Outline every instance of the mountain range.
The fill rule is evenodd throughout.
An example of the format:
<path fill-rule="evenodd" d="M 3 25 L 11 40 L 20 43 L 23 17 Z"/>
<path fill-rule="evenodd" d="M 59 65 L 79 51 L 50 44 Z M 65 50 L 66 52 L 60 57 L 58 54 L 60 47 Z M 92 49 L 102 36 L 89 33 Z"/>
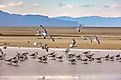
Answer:
<path fill-rule="evenodd" d="M 27 14 L 29 15 L 12 14 L 7 12 L 5 12 L 1 10 L 0 11 L 0 26 L 37 26 L 41 24 L 41 25 L 48 26 L 63 27 L 68 27 L 79 26 L 79 24 L 82 24 L 89 27 L 121 27 L 121 17 L 107 17 L 93 16 L 77 17 L 76 18 L 65 16 L 55 17 L 49 18 L 48 16 L 40 15 L 33 15 Z"/>

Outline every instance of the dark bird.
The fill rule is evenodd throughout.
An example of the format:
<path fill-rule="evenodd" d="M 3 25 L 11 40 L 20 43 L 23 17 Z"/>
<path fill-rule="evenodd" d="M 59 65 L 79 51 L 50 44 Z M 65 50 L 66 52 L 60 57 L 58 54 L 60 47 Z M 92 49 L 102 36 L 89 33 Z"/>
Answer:
<path fill-rule="evenodd" d="M 49 51 L 49 47 L 47 47 L 45 49 L 47 53 Z"/>
<path fill-rule="evenodd" d="M 46 55 L 42 56 L 41 56 L 36 59 L 39 59 L 39 62 L 46 63 L 47 63 L 48 58 L 47 57 Z"/>
<path fill-rule="evenodd" d="M 11 64 L 12 64 L 12 62 L 13 58 L 11 58 L 4 61 L 7 62 Z"/>
<path fill-rule="evenodd" d="M 90 54 L 90 51 L 87 51 L 82 53 L 85 55 L 86 55 Z"/>
<path fill-rule="evenodd" d="M 56 56 L 56 57 L 61 63 L 63 60 L 63 55 L 59 56 Z"/>
<path fill-rule="evenodd" d="M 88 62 L 88 59 L 82 59 L 80 60 L 84 62 L 84 64 L 88 64 L 87 60 Z"/>
<path fill-rule="evenodd" d="M 71 58 L 75 57 L 75 54 L 68 54 L 68 58 Z"/>
<path fill-rule="evenodd" d="M 69 59 L 68 61 L 72 62 L 70 63 L 72 64 L 76 64 L 76 59 Z"/>
<path fill-rule="evenodd" d="M 118 59 L 119 61 L 120 55 L 121 54 L 116 54 L 118 55 L 115 55 L 117 61 Z"/>
<path fill-rule="evenodd" d="M 109 60 L 109 56 L 110 57 L 108 53 L 104 58 L 105 60 Z"/>
<path fill-rule="evenodd" d="M 79 54 L 80 55 L 76 55 L 76 59 L 79 60 L 81 60 L 81 55 Z"/>
<path fill-rule="evenodd" d="M 114 55 L 108 58 L 111 59 L 109 60 L 114 61 Z"/>
<path fill-rule="evenodd" d="M 30 55 L 28 55 L 34 58 L 36 58 L 38 54 L 38 52 L 36 52 Z"/>
<path fill-rule="evenodd" d="M 56 53 L 54 52 L 50 52 L 52 53 L 48 53 L 49 58 L 50 57 Z"/>
<path fill-rule="evenodd" d="M 19 62 L 18 60 L 13 60 L 15 61 L 12 61 L 13 66 L 15 64 L 17 67 Z"/>
<path fill-rule="evenodd" d="M 49 56 L 52 57 L 52 60 L 56 60 L 56 55 L 58 54 L 54 54 L 54 55 Z"/>
<path fill-rule="evenodd" d="M 120 57 L 120 54 L 118 54 L 114 57 Z"/>
<path fill-rule="evenodd" d="M 98 57 L 100 58 L 95 58 L 97 61 L 97 63 L 102 63 L 102 57 Z"/>

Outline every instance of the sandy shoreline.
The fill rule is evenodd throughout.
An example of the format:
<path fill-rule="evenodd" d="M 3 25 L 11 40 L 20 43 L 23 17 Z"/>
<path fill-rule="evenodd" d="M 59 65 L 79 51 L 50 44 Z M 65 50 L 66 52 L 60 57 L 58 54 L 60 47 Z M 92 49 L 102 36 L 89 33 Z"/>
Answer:
<path fill-rule="evenodd" d="M 67 48 L 72 41 L 73 37 L 77 42 L 77 48 L 75 49 L 110 49 L 121 50 L 121 28 L 84 28 L 80 33 L 76 32 L 76 31 L 74 27 L 70 28 L 47 28 L 48 31 L 51 36 L 52 34 L 52 36 L 55 40 L 55 42 L 52 42 L 52 41 L 48 36 L 47 39 L 43 39 L 40 35 L 39 39 L 35 36 L 37 27 L 13 27 L 9 28 L 11 27 L 3 28 L 5 27 L 0 27 L 0 46 L 4 46 L 2 45 L 7 44 L 6 46 L 15 47 L 36 47 L 32 44 L 35 42 L 41 42 L 43 44 L 48 44 L 48 47 L 53 48 L 57 48 L 55 47 L 62 48 Z M 90 41 L 88 40 L 84 40 L 80 37 L 82 36 L 86 36 L 87 38 L 91 36 L 93 38 L 96 34 L 99 38 L 101 42 L 101 44 L 97 44 L 96 42 L 90 43 Z M 27 42 L 30 41 L 30 43 Z"/>

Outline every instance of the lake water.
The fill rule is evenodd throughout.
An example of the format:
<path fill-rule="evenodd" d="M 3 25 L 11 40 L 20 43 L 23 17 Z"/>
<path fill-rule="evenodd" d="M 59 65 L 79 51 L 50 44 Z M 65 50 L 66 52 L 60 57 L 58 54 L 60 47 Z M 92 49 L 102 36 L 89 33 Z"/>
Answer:
<path fill-rule="evenodd" d="M 70 64 L 65 57 L 63 62 L 58 62 L 57 60 L 53 60 L 49 59 L 48 62 L 49 63 L 39 63 L 37 59 L 33 59 L 29 57 L 30 58 L 26 61 L 22 62 L 19 63 L 19 66 L 15 66 L 9 65 L 2 60 L 0 62 L 0 80 L 43 80 L 41 79 L 44 75 L 45 76 L 45 80 L 121 80 L 121 62 L 117 61 L 118 60 L 112 61 L 107 61 L 105 60 L 101 62 L 103 63 L 97 63 L 96 61 L 92 61 L 88 63 L 90 64 L 83 64 L 83 62 L 79 61 L 74 65 Z M 47 54 L 45 50 L 43 50 L 40 48 L 18 48 L 10 47 L 6 49 L 4 49 L 1 47 L 0 47 L 3 51 L 3 52 L 7 54 L 6 59 L 10 58 L 11 57 L 16 55 L 16 52 L 28 52 L 31 54 L 37 51 L 39 51 L 39 56 Z M 106 56 L 104 55 L 109 54 L 111 55 L 109 56 L 115 55 L 120 53 L 121 55 L 121 50 L 108 50 L 90 49 L 70 49 L 72 50 L 68 53 L 80 54 L 84 52 L 85 51 L 91 51 L 91 53 L 95 54 L 94 57 Z M 66 49 L 58 49 L 51 48 L 48 53 L 53 52 L 57 53 L 58 55 L 65 54 L 63 51 Z"/>

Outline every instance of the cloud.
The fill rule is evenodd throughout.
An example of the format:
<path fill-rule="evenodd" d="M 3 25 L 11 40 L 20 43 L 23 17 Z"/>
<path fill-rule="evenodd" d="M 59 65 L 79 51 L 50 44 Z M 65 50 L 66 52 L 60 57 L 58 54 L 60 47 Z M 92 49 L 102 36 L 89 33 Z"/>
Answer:
<path fill-rule="evenodd" d="M 110 6 L 109 5 L 105 5 L 102 7 L 106 8 L 110 8 Z"/>
<path fill-rule="evenodd" d="M 113 5 L 108 6 L 110 5 L 105 5 L 102 7 L 107 8 L 121 8 L 121 4 L 111 4 Z"/>
<path fill-rule="evenodd" d="M 57 4 L 60 6 L 64 6 L 64 4 L 62 3 Z"/>
<path fill-rule="evenodd" d="M 5 0 L 0 0 L 0 4 L 5 2 Z"/>
<path fill-rule="evenodd" d="M 36 7 L 39 7 L 39 4 L 37 3 L 33 5 Z"/>
<path fill-rule="evenodd" d="M 114 4 L 110 6 L 113 8 L 121 8 L 121 4 Z"/>
<path fill-rule="evenodd" d="M 63 8 L 70 8 L 70 9 L 75 7 L 75 5 L 70 4 L 66 4 L 60 3 L 58 5 Z"/>
<path fill-rule="evenodd" d="M 81 7 L 93 7 L 95 5 L 91 5 L 87 4 L 85 5 L 81 5 Z"/>
<path fill-rule="evenodd" d="M 6 5 L 0 5 L 0 9 L 3 9 L 7 7 Z"/>
<path fill-rule="evenodd" d="M 66 7 L 64 8 L 74 8 L 74 5 L 68 4 L 64 6 Z"/>
<path fill-rule="evenodd" d="M 9 3 L 8 6 L 12 7 L 16 7 L 24 5 L 23 4 L 23 2 L 15 2 L 17 3 L 13 2 L 11 3 Z"/>

